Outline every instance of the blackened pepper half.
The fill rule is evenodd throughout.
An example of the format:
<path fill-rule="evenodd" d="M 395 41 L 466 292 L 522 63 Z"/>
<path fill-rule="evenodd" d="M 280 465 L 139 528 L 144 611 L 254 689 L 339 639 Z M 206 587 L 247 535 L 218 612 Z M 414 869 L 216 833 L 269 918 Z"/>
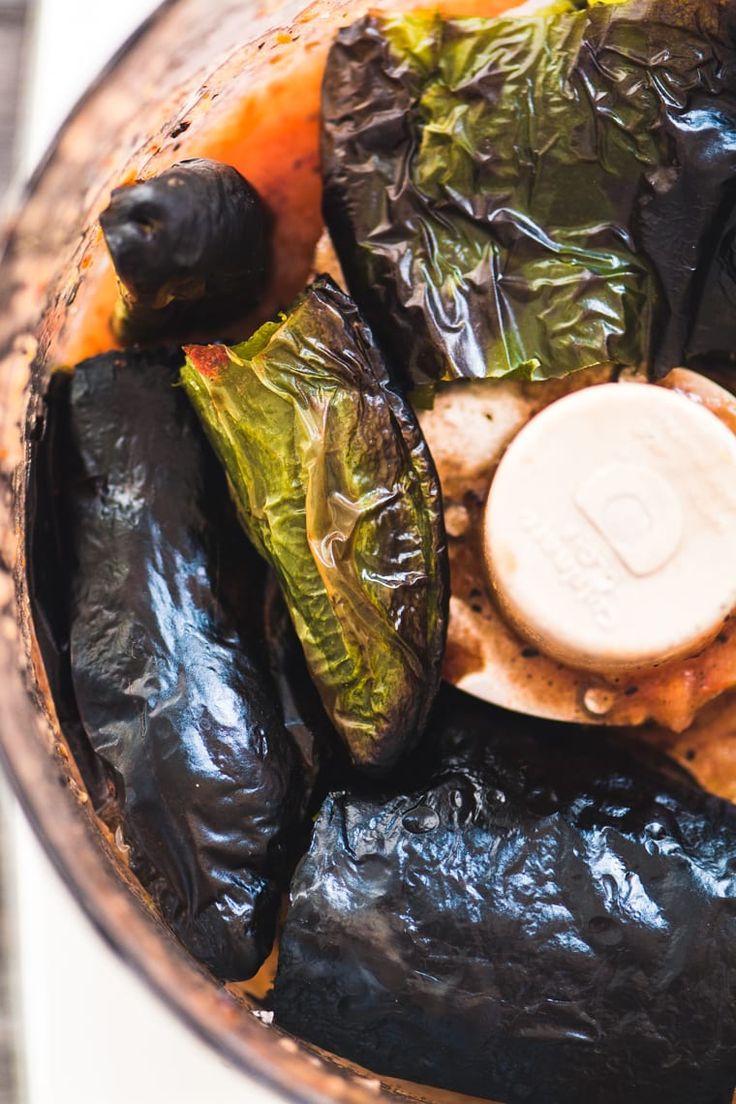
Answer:
<path fill-rule="evenodd" d="M 157 176 L 113 189 L 109 207 L 100 215 L 100 222 L 118 277 L 119 299 L 113 321 L 115 332 L 123 343 L 144 342 L 167 336 L 179 337 L 228 324 L 251 311 L 263 293 L 271 263 L 271 216 L 254 187 L 234 167 L 208 159 L 191 159 L 175 164 Z"/>
<path fill-rule="evenodd" d="M 557 1104 L 729 1104 L 736 1077 L 736 807 L 702 791 L 670 761 L 646 758 L 599 735 L 505 713 L 444 687 L 421 754 L 401 786 L 380 797 L 334 792 L 322 806 L 309 851 L 295 873 L 274 996 L 278 1024 L 377 1072 L 507 1102 Z"/>
<path fill-rule="evenodd" d="M 627 3 L 557 3 L 542 11 L 487 19 L 444 19 L 431 11 L 365 17 L 339 33 L 328 58 L 322 93 L 324 213 L 351 292 L 400 372 L 417 384 L 443 379 L 501 377 L 512 373 L 537 380 L 606 362 L 646 366 L 657 376 L 704 354 L 730 355 L 736 343 L 734 220 L 736 157 L 736 6 L 732 0 L 631 0 Z"/>
<path fill-rule="evenodd" d="M 96 751 L 116 778 L 125 840 L 131 845 L 134 868 L 157 901 L 166 920 L 190 951 L 223 979 L 252 976 L 269 950 L 302 795 L 294 748 L 276 706 L 277 697 L 263 649 L 258 596 L 262 582 L 261 565 L 238 526 L 220 468 L 177 381 L 180 352 L 172 355 L 134 353 L 99 356 L 76 367 L 70 388 L 69 419 L 73 454 L 68 494 L 76 566 L 73 579 L 70 645 L 73 682 L 82 722 Z"/>
<path fill-rule="evenodd" d="M 387 770 L 419 740 L 438 687 L 446 632 L 448 595 L 446 551 L 440 491 L 434 466 L 409 404 L 389 384 L 384 362 L 354 303 L 324 276 L 313 283 L 281 318 L 262 327 L 249 341 L 229 349 L 221 345 L 187 347 L 183 383 L 226 470 L 248 536 L 274 569 L 324 707 L 357 766 L 376 772 Z"/>

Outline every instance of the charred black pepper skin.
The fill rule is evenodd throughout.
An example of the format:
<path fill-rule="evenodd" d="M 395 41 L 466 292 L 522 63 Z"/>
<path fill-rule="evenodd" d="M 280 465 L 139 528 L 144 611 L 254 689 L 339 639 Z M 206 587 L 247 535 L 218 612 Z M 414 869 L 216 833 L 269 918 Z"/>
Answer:
<path fill-rule="evenodd" d="M 736 1077 L 736 807 L 704 792 L 670 761 L 646 756 L 600 735 L 508 714 L 444 687 L 426 744 L 398 787 L 383 796 L 333 793 L 321 809 L 309 851 L 294 876 L 274 998 L 279 1025 L 377 1072 L 515 1104 L 729 1104 Z"/>
<path fill-rule="evenodd" d="M 73 464 L 67 491 L 76 567 L 72 583 L 70 648 L 73 684 L 81 719 L 93 746 L 116 780 L 125 839 L 132 847 L 134 867 L 182 942 L 221 979 L 250 977 L 270 950 L 277 908 L 289 865 L 303 795 L 295 749 L 276 706 L 277 692 L 269 674 L 259 612 L 263 570 L 238 525 L 223 476 L 182 390 L 174 386 L 182 356 L 176 354 L 108 354 L 78 365 L 70 384 L 68 414 Z"/>
<path fill-rule="evenodd" d="M 50 377 L 38 439 L 31 444 L 26 560 L 28 567 L 29 595 L 35 634 L 59 724 L 95 811 L 104 818 L 115 815 L 113 785 L 103 763 L 94 752 L 80 720 L 73 689 L 69 660 L 69 598 L 71 570 L 69 541 L 65 537 L 65 472 L 70 454 L 67 417 L 70 376 L 59 371 Z"/>
<path fill-rule="evenodd" d="M 114 319 L 115 332 L 123 343 L 144 342 L 171 335 L 180 338 L 209 329 L 215 337 L 217 328 L 244 316 L 259 302 L 271 265 L 271 216 L 254 187 L 231 166 L 206 159 L 182 160 L 156 177 L 114 189 L 107 209 L 100 216 L 100 222 L 118 277 L 121 296 Z"/>

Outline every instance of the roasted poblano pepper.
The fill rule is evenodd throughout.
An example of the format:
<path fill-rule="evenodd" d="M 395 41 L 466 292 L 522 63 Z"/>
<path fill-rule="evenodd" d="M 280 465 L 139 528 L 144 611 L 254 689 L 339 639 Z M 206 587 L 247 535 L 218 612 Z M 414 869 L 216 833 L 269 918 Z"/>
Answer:
<path fill-rule="evenodd" d="M 77 366 L 70 387 L 68 415 L 72 456 L 68 478 L 67 507 L 76 567 L 72 582 L 70 645 L 73 684 L 81 719 L 92 744 L 117 783 L 124 841 L 131 846 L 133 866 L 183 943 L 221 978 L 252 976 L 269 950 L 303 796 L 295 749 L 275 705 L 277 695 L 267 667 L 258 612 L 264 569 L 242 533 L 220 467 L 177 380 L 182 354 L 107 354 Z"/>
<path fill-rule="evenodd" d="M 417 741 L 438 687 L 447 616 L 446 557 L 439 488 L 430 456 L 408 405 L 388 385 L 383 362 L 353 303 L 325 277 L 311 286 L 280 321 L 265 325 L 250 341 L 230 349 L 223 346 L 189 346 L 182 379 L 230 479 L 246 530 L 255 546 L 273 566 L 325 708 L 358 766 L 385 771 Z"/>
<path fill-rule="evenodd" d="M 274 995 L 275 1020 L 283 1027 L 376 1072 L 516 1104 L 653 1104 L 729 1104 L 736 1077 L 736 807 L 703 791 L 674 764 L 582 730 L 508 714 L 444 686 L 421 752 L 392 791 L 380 797 L 333 793 L 316 820 L 311 847 L 295 873 Z"/>
<path fill-rule="evenodd" d="M 270 266 L 271 246 L 271 217 L 255 189 L 231 166 L 207 159 L 181 161 L 153 178 L 114 189 L 109 207 L 100 215 L 100 223 L 117 273 L 120 294 L 112 326 L 123 343 L 154 340 L 166 335 L 178 337 L 223 325 L 248 313 L 262 296 Z"/>
<path fill-rule="evenodd" d="M 446 20 L 433 13 L 367 17 L 341 32 L 329 55 L 323 89 L 324 211 L 350 290 L 399 369 L 417 384 L 439 379 L 497 377 L 514 373 L 538 380 L 600 363 L 645 364 L 657 376 L 702 354 L 731 354 L 736 344 L 736 265 L 734 261 L 733 182 L 736 172 L 736 4 L 731 0 L 633 0 L 620 4 L 551 4 L 544 14 Z"/>
<path fill-rule="evenodd" d="M 329 789 L 342 785 L 352 768 L 348 755 L 326 713 L 316 688 L 309 674 L 303 651 L 275 576 L 269 570 L 264 599 L 264 633 L 272 675 L 278 689 L 286 728 L 301 755 L 305 803 L 319 804 Z"/>

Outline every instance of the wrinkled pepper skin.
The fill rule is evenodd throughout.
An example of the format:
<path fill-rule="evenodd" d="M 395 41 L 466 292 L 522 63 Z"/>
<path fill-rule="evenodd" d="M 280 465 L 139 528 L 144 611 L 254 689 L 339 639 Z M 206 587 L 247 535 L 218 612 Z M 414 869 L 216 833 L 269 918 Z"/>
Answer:
<path fill-rule="evenodd" d="M 599 364 L 645 365 L 656 376 L 703 356 L 729 356 L 736 345 L 736 272 L 732 210 L 736 152 L 736 5 L 733 0 L 633 0 L 618 4 L 553 4 L 545 14 L 445 20 L 430 11 L 390 17 L 369 16 L 341 31 L 328 57 L 322 97 L 323 211 L 351 292 L 398 371 L 414 383 L 516 375 L 539 380 Z"/>
<path fill-rule="evenodd" d="M 302 798 L 296 752 L 277 710 L 277 691 L 270 677 L 257 612 L 263 573 L 238 524 L 220 468 L 177 381 L 181 352 L 109 354 L 78 365 L 71 380 L 68 416 L 73 457 L 68 484 L 68 507 L 76 564 L 72 585 L 70 645 L 73 684 L 81 719 L 94 748 L 116 779 L 124 838 L 131 847 L 134 868 L 159 905 L 164 917 L 188 949 L 222 979 L 251 977 L 269 951 Z"/>
<path fill-rule="evenodd" d="M 155 177 L 113 189 L 109 206 L 100 214 L 100 223 L 118 278 L 120 296 L 113 322 L 116 335 L 124 344 L 184 336 L 218 328 L 246 314 L 257 304 L 265 288 L 271 265 L 271 217 L 256 190 L 235 168 L 219 162 L 201 158 L 179 162 Z"/>
<path fill-rule="evenodd" d="M 316 821 L 311 847 L 295 873 L 273 1000 L 278 1025 L 376 1072 L 515 1104 L 730 1104 L 736 1073 L 736 807 L 704 792 L 677 766 L 584 731 L 509 714 L 444 687 L 421 753 L 398 787 L 379 797 L 333 792 Z"/>
<path fill-rule="evenodd" d="M 73 688 L 69 659 L 70 599 L 73 551 L 69 542 L 66 494 L 67 468 L 70 455 L 68 406 L 71 377 L 66 371 L 51 374 L 45 400 L 43 423 L 31 462 L 26 550 L 29 598 L 33 617 L 34 631 L 58 722 L 82 780 L 92 807 L 103 819 L 115 809 L 115 788 L 103 763 L 95 753 L 80 719 Z"/>
<path fill-rule="evenodd" d="M 249 341 L 230 350 L 223 346 L 187 346 L 183 383 L 226 470 L 244 525 L 252 542 L 274 569 L 324 707 L 358 767 L 375 772 L 386 771 L 419 740 L 438 686 L 446 632 L 448 593 L 446 553 L 439 484 L 429 454 L 409 405 L 389 387 L 383 362 L 353 303 L 327 277 L 316 281 L 278 322 L 268 323 Z"/>
<path fill-rule="evenodd" d="M 349 757 L 326 713 L 316 688 L 309 674 L 303 651 L 275 576 L 269 570 L 264 599 L 264 631 L 271 672 L 279 693 L 286 728 L 301 756 L 305 800 L 311 815 L 316 811 L 329 790 L 343 785 L 345 777 L 353 774 Z M 309 831 L 304 839 L 304 850 L 308 843 Z"/>

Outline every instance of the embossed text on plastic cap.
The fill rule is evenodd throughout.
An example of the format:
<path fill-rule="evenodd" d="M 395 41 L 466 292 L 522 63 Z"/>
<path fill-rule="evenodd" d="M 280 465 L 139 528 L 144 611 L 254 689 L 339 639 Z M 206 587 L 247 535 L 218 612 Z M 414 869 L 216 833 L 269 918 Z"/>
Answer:
<path fill-rule="evenodd" d="M 520 632 L 544 651 L 572 665 L 602 671 L 629 670 L 693 653 L 716 635 L 726 617 L 736 608 L 736 436 L 712 413 L 682 395 L 654 385 L 621 383 L 590 387 L 553 403 L 530 421 L 509 446 L 492 481 L 486 512 L 485 547 L 490 575 L 501 606 Z"/>

